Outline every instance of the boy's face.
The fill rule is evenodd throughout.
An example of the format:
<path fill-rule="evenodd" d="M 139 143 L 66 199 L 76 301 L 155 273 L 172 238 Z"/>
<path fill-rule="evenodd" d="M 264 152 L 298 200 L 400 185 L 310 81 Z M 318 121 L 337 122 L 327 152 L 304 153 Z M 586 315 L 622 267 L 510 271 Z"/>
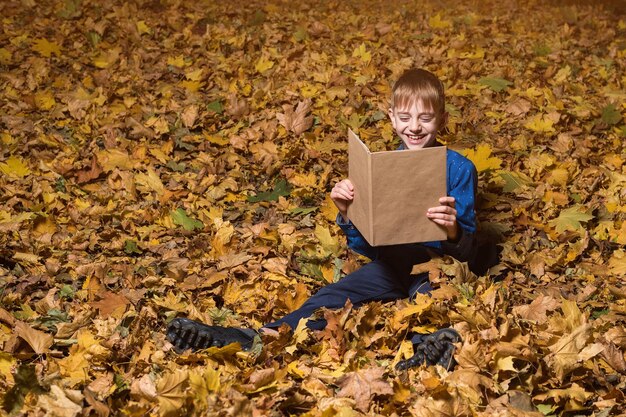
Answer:
<path fill-rule="evenodd" d="M 408 149 L 419 149 L 429 147 L 435 144 L 438 130 L 444 126 L 447 119 L 447 113 L 439 114 L 431 108 L 425 106 L 422 100 L 417 100 L 406 108 L 401 108 L 389 109 L 389 116 L 396 134 L 400 137 Z"/>

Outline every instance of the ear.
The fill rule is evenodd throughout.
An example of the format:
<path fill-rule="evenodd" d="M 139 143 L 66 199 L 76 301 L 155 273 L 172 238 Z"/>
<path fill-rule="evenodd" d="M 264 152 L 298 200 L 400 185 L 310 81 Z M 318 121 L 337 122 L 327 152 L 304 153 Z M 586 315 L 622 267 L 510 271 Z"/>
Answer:
<path fill-rule="evenodd" d="M 395 120 L 393 108 L 390 107 L 388 110 L 388 115 L 392 124 L 392 126 L 394 129 L 394 131 L 396 127 L 395 124 Z"/>

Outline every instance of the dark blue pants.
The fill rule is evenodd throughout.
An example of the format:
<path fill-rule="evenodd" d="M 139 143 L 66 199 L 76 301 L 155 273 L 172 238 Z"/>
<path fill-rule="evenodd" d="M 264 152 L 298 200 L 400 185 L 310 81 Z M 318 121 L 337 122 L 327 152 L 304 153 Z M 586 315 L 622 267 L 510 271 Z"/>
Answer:
<path fill-rule="evenodd" d="M 379 255 L 376 259 L 338 281 L 323 287 L 299 308 L 293 312 L 274 322 L 268 324 L 264 327 L 275 328 L 284 323 L 295 329 L 300 319 L 309 317 L 318 309 L 322 307 L 333 309 L 342 308 L 349 299 L 355 308 L 371 301 L 388 302 L 413 296 L 417 293 L 428 293 L 432 290 L 427 273 L 416 275 L 410 275 L 413 265 L 428 261 L 431 257 L 428 251 L 424 246 L 417 244 L 408 244 L 383 247 L 379 249 Z M 316 330 L 322 330 L 326 325 L 326 321 L 322 319 L 308 321 L 307 327 Z"/>

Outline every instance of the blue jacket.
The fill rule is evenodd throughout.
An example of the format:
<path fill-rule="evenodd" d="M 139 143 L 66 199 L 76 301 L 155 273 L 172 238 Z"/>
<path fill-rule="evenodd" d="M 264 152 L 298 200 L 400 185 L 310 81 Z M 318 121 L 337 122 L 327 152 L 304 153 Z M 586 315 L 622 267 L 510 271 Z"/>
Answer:
<path fill-rule="evenodd" d="M 457 221 L 460 227 L 461 235 L 457 242 L 439 241 L 422 243 L 422 245 L 428 246 L 441 253 L 448 254 L 462 261 L 467 261 L 474 247 L 474 236 L 476 229 L 475 201 L 477 189 L 477 170 L 471 161 L 455 151 L 447 149 L 447 195 L 455 198 L 455 207 L 457 211 Z M 348 246 L 354 251 L 375 260 L 378 255 L 378 249 L 370 245 L 351 221 L 345 222 L 339 213 L 336 222 L 347 237 Z"/>

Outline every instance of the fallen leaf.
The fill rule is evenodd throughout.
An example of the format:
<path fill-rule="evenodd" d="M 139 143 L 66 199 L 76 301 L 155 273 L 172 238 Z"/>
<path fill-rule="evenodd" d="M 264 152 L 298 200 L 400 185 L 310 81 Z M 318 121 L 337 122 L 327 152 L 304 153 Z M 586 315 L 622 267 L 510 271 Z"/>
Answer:
<path fill-rule="evenodd" d="M 54 342 L 54 339 L 52 335 L 35 329 L 23 322 L 17 321 L 14 326 L 14 331 L 16 335 L 26 341 L 36 354 L 42 354 L 47 352 Z"/>
<path fill-rule="evenodd" d="M 341 397 L 346 397 L 353 398 L 356 402 L 356 408 L 365 413 L 369 410 L 372 399 L 376 396 L 388 396 L 394 394 L 392 386 L 382 377 L 386 370 L 381 367 L 371 367 L 366 369 L 347 373 L 338 380 L 337 383 L 340 389 L 336 396 Z"/>

